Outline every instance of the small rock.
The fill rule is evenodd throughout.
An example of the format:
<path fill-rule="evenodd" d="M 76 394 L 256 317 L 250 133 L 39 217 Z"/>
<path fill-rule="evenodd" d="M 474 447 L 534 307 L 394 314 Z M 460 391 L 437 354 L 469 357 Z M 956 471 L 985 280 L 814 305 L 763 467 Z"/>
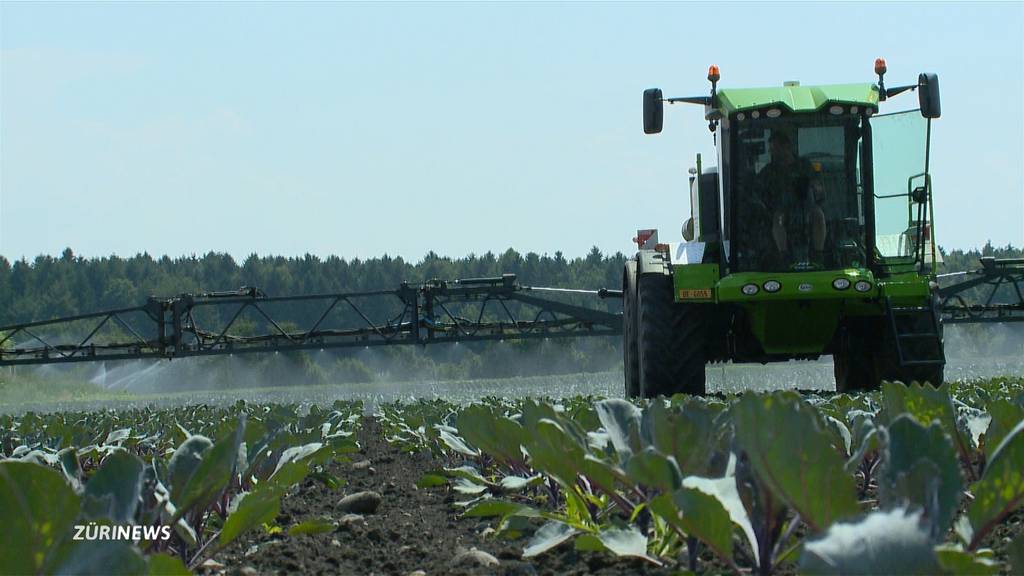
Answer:
<path fill-rule="evenodd" d="M 377 473 L 376 469 L 372 467 L 368 467 L 367 470 L 368 473 L 372 475 L 374 475 Z"/>
<path fill-rule="evenodd" d="M 371 464 L 371 460 L 361 460 L 363 461 L 354 462 L 351 466 L 352 470 L 361 470 L 365 469 L 370 468 Z"/>
<path fill-rule="evenodd" d="M 213 572 L 222 571 L 225 567 L 225 565 L 212 559 L 208 559 L 199 566 L 200 570 Z"/>
<path fill-rule="evenodd" d="M 494 528 L 490 527 L 486 527 L 480 533 L 481 537 L 486 538 L 493 535 L 496 532 Z"/>
<path fill-rule="evenodd" d="M 330 543 L 331 546 L 336 547 L 341 547 L 341 545 L 340 541 L 336 539 L 332 539 Z"/>
<path fill-rule="evenodd" d="M 259 573 L 254 567 L 250 566 L 245 566 L 240 569 L 239 572 L 242 576 L 255 576 Z"/>
<path fill-rule="evenodd" d="M 352 494 L 343 498 L 338 504 L 338 509 L 343 512 L 349 512 L 359 514 L 374 514 L 382 502 L 382 497 L 379 493 L 371 491 L 365 491 Z"/>
<path fill-rule="evenodd" d="M 338 521 L 338 526 L 348 526 L 357 523 L 361 523 L 364 521 L 364 517 L 359 514 L 354 514 L 348 513 L 340 517 Z"/>
<path fill-rule="evenodd" d="M 248 548 L 244 554 L 245 557 L 251 556 L 257 553 L 259 549 L 258 545 L 253 545 Z"/>
<path fill-rule="evenodd" d="M 495 567 L 500 565 L 500 561 L 492 555 L 486 552 L 474 548 L 457 554 L 452 561 L 452 566 L 467 566 L 490 567 Z"/>
<path fill-rule="evenodd" d="M 411 572 L 406 576 L 426 576 L 426 572 L 423 570 L 416 570 Z"/>

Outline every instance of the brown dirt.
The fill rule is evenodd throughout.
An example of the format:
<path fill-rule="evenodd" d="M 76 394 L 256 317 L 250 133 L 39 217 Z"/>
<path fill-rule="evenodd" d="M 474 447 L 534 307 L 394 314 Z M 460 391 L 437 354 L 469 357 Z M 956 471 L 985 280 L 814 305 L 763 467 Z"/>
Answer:
<path fill-rule="evenodd" d="M 337 521 L 342 514 L 334 508 L 344 495 L 366 490 L 378 491 L 384 498 L 376 514 L 364 516 L 364 521 L 321 534 L 292 536 L 270 535 L 259 529 L 243 536 L 215 558 L 234 573 L 284 574 L 406 575 L 419 569 L 430 575 L 492 574 L 513 575 L 657 575 L 677 573 L 677 566 L 657 567 L 643 560 L 618 559 L 606 554 L 578 553 L 569 542 L 537 558 L 523 560 L 521 556 L 524 540 L 512 541 L 484 537 L 480 533 L 495 523 L 493 519 L 461 518 L 453 503 L 457 497 L 447 488 L 417 489 L 414 483 L 426 473 L 452 464 L 435 459 L 428 454 L 403 454 L 384 442 L 380 426 L 371 418 L 366 418 L 359 433 L 361 452 L 354 460 L 369 459 L 373 470 L 353 470 L 349 463 L 336 463 L 330 472 L 348 481 L 348 485 L 335 492 L 309 480 L 283 500 L 277 524 L 285 528 L 306 520 L 324 519 Z M 493 554 L 501 563 L 493 568 L 454 566 L 451 561 L 458 552 L 474 548 Z"/>

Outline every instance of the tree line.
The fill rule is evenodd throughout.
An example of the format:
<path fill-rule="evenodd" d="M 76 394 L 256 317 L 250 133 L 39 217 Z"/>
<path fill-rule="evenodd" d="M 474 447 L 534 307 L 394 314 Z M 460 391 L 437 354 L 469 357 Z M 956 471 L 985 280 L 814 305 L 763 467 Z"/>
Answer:
<path fill-rule="evenodd" d="M 522 254 L 510 248 L 499 255 L 489 253 L 450 259 L 430 252 L 418 263 L 387 255 L 368 259 L 263 256 L 251 255 L 240 263 L 227 254 L 213 252 L 200 256 L 154 258 L 146 253 L 128 257 L 82 258 L 68 248 L 59 257 L 45 256 L 11 262 L 0 256 L 0 325 L 141 305 L 147 297 L 227 290 L 245 286 L 257 286 L 269 296 L 368 291 L 397 288 L 401 282 L 419 283 L 432 279 L 493 277 L 512 272 L 523 285 L 575 288 L 619 288 L 626 256 L 620 252 L 608 256 L 595 247 L 585 257 L 567 258 L 559 251 L 552 255 Z M 198 360 L 170 373 L 161 389 L 209 387 L 219 381 L 236 380 L 240 362 L 250 367 L 261 383 L 309 383 L 430 378 L 448 379 L 517 376 L 610 370 L 618 368 L 621 356 L 620 343 L 614 338 L 469 344 L 460 347 L 390 348 L 379 350 L 345 350 L 316 354 L 254 355 L 229 366 L 214 359 Z M 977 269 L 981 257 L 1024 258 L 1024 251 L 1010 246 L 998 249 L 989 243 L 979 250 L 943 250 L 945 263 L 940 272 Z M 316 320 L 316 313 L 287 303 L 273 312 L 276 316 L 294 321 L 290 327 L 298 328 Z M 578 297 L 577 303 L 614 310 L 621 309 L 614 299 L 605 300 Z M 978 329 L 970 341 L 985 349 L 994 344 L 990 332 Z M 231 310 L 209 310 L 204 321 L 217 326 Z M 245 331 L 248 318 L 234 325 L 234 331 Z"/>
<path fill-rule="evenodd" d="M 155 258 L 145 253 L 126 258 L 119 257 L 83 258 L 68 248 L 58 258 L 42 254 L 31 261 L 23 259 L 11 263 L 0 255 L 0 325 L 141 305 L 150 296 L 172 296 L 183 293 L 231 290 L 244 286 L 259 287 L 267 296 L 276 296 L 397 289 L 401 282 L 419 283 L 432 279 L 450 279 L 499 276 L 504 273 L 516 274 L 522 284 L 544 286 L 583 288 L 619 288 L 625 256 L 621 253 L 606 255 L 595 247 L 584 257 L 568 259 L 559 251 L 553 255 L 525 254 L 509 249 L 499 255 L 492 253 L 455 258 L 444 257 L 430 251 L 421 261 L 415 263 L 391 256 L 349 260 L 335 256 L 324 258 L 308 254 L 300 257 L 263 256 L 251 255 L 240 263 L 228 254 L 213 252 L 200 256 Z"/>

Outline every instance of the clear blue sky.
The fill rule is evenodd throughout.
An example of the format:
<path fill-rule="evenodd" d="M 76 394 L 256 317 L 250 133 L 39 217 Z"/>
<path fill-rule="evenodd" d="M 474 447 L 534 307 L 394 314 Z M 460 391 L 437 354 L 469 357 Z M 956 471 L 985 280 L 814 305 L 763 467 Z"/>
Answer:
<path fill-rule="evenodd" d="M 581 255 L 595 245 L 607 252 L 628 251 L 636 227 L 658 227 L 673 242 L 689 210 L 685 182 L 695 154 L 714 151 L 700 107 L 668 108 L 664 134 L 644 137 L 641 128 L 641 91 L 659 85 L 669 96 L 704 95 L 708 64 L 721 66 L 723 87 L 873 81 L 872 63 L 880 55 L 889 61 L 888 85 L 913 82 L 922 70 L 940 75 L 944 116 L 934 126 L 933 165 L 939 243 L 950 248 L 1024 242 L 1024 3 L 876 3 L 598 4 L 98 3 L 1 3 L 0 11 L 0 253 L 10 259 L 58 253 L 68 245 L 84 256 L 226 252 L 243 259 L 248 253 L 364 257 L 387 253 L 417 260 L 430 250 L 452 256 L 507 249 Z M 916 95 L 891 100 L 889 111 L 915 106 Z"/>

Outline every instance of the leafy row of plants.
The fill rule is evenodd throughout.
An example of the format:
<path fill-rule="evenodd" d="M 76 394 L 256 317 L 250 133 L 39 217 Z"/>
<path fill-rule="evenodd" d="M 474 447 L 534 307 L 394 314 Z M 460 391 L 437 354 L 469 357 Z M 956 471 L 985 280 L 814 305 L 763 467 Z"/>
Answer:
<path fill-rule="evenodd" d="M 161 410 L 151 408 L 119 412 L 33 414 L 0 417 L 0 520 L 5 526 L 5 536 L 0 541 L 0 567 L 4 573 L 81 573 L 170 574 L 187 573 L 254 527 L 280 532 L 274 524 L 283 495 L 308 477 L 335 489 L 344 482 L 328 473 L 327 464 L 359 449 L 353 434 L 361 421 L 362 405 L 358 402 L 336 402 L 329 410 L 314 406 L 304 415 L 295 405 L 249 405 L 241 401 L 230 407 L 194 406 Z M 302 532 L 306 527 L 297 525 L 290 532 Z"/>
<path fill-rule="evenodd" d="M 795 393 L 748 394 L 728 399 L 675 398 L 636 404 L 621 400 L 554 402 L 489 400 L 462 408 L 437 402 L 383 408 L 382 418 L 393 442 L 449 454 L 459 464 L 421 478 L 421 486 L 448 484 L 468 497 L 461 502 L 467 517 L 496 517 L 498 537 L 525 538 L 524 557 L 533 557 L 571 541 L 578 550 L 605 551 L 658 563 L 667 557 L 684 557 L 693 571 L 701 568 L 696 559 L 713 555 L 712 568 L 770 574 L 787 565 L 808 573 L 997 573 L 1001 566 L 987 544 L 1024 502 L 1024 379 L 999 379 L 985 382 L 938 387 L 885 383 L 880 393 L 854 396 L 801 396 Z M 1024 536 L 1017 534 L 1008 551 L 1015 570 L 1024 570 Z"/>

